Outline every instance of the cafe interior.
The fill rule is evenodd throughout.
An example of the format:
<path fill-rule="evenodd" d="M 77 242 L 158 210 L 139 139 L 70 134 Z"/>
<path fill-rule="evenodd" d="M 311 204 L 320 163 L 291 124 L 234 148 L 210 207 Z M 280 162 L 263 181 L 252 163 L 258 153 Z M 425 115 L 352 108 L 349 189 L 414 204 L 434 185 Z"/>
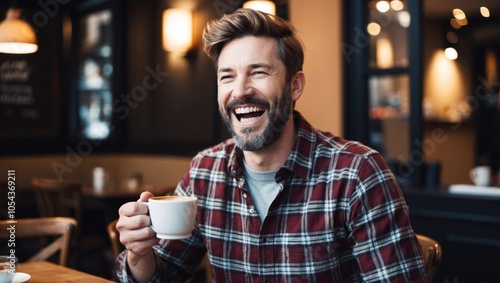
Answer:
<path fill-rule="evenodd" d="M 113 261 L 119 248 L 107 227 L 117 218 L 119 205 L 137 199 L 141 191 L 149 190 L 157 194 L 171 194 L 196 152 L 230 137 L 218 114 L 216 77 L 213 63 L 203 52 L 201 36 L 205 23 L 246 5 L 260 4 L 259 8 L 291 21 L 305 45 L 306 90 L 295 107 L 314 127 L 348 139 L 359 141 L 379 151 L 385 158 L 399 183 L 409 207 L 412 226 L 416 233 L 427 236 L 438 243 L 432 282 L 490 282 L 497 279 L 497 256 L 500 252 L 500 0 L 276 0 L 272 1 L 214 0 L 126 0 L 39 0 L 17 0 L 0 2 L 0 144 L 1 220 L 55 216 L 64 207 L 77 221 L 64 266 L 113 281 Z M 42 195 L 43 188 L 61 188 L 76 188 L 77 206 L 71 199 L 58 199 L 50 205 Z M 1 241 L 2 254 L 7 245 Z M 33 246 L 31 240 L 22 246 Z M 25 256 L 19 251 L 19 262 Z"/>

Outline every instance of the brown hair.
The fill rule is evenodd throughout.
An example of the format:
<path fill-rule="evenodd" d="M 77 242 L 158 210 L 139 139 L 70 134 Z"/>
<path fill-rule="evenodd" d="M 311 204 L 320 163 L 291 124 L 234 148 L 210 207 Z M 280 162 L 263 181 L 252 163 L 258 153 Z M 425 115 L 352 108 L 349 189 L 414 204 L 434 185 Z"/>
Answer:
<path fill-rule="evenodd" d="M 232 40 L 248 35 L 259 36 L 268 36 L 276 39 L 278 44 L 278 58 L 283 61 L 287 69 L 287 82 L 298 72 L 302 70 L 304 59 L 303 47 L 301 41 L 296 37 L 294 27 L 287 21 L 279 17 L 251 9 L 245 9 L 241 8 L 230 14 L 226 14 L 222 18 L 208 22 L 204 30 L 203 35 L 204 51 L 217 65 L 219 56 L 224 45 Z"/>

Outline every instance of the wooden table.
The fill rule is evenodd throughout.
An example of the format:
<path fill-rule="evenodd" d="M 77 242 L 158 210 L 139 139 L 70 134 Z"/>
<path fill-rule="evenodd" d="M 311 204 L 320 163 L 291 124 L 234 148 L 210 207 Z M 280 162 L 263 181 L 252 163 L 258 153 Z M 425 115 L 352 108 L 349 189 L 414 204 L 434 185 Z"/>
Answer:
<path fill-rule="evenodd" d="M 17 271 L 26 273 L 31 276 L 29 283 L 40 283 L 55 282 L 53 283 L 62 282 L 97 283 L 114 282 L 109 280 L 59 265 L 52 263 L 44 261 L 40 261 L 36 262 L 32 262 L 20 263 L 17 266 Z"/>

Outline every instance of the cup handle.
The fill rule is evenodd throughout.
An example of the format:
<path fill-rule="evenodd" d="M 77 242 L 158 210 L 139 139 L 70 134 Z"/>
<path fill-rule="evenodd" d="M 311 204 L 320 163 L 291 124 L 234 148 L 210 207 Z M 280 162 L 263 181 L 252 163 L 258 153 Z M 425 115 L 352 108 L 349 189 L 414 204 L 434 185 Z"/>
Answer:
<path fill-rule="evenodd" d="M 473 167 L 473 169 L 471 169 L 469 175 L 470 173 L 470 178 L 473 182 L 475 185 L 476 181 L 476 171 Z"/>
<path fill-rule="evenodd" d="M 149 214 L 149 203 L 147 202 L 143 202 L 148 208 L 148 215 L 150 218 L 151 225 L 150 223 L 149 227 L 154 231 L 150 215 Z"/>

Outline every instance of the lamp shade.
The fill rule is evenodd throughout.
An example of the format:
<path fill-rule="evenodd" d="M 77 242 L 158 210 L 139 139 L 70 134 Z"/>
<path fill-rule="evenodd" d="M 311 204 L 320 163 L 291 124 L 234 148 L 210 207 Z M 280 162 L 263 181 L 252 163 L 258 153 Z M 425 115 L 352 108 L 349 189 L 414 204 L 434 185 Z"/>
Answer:
<path fill-rule="evenodd" d="M 192 42 L 192 15 L 191 11 L 183 9 L 173 8 L 164 11 L 163 16 L 163 47 L 165 51 L 179 51 L 184 52 L 189 50 L 191 46 Z"/>
<path fill-rule="evenodd" d="M 38 49 L 35 32 L 31 26 L 26 22 L 20 19 L 21 13 L 20 9 L 11 8 L 7 12 L 5 20 L 0 23 L 0 53 L 21 54 L 27 54 L 36 52 Z"/>

